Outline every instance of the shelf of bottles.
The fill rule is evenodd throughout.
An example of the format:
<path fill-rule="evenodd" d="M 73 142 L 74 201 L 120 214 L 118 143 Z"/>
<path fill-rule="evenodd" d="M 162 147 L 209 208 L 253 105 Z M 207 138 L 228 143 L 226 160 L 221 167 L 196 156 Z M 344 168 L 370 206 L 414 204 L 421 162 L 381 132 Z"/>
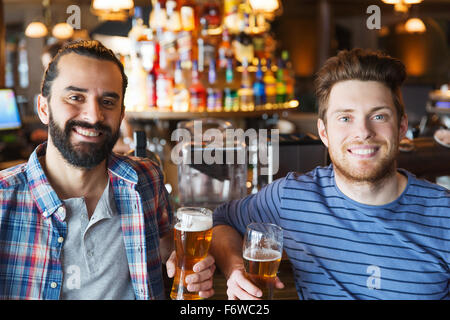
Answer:
<path fill-rule="evenodd" d="M 129 83 L 125 97 L 127 115 L 134 118 L 189 118 L 206 116 L 219 117 L 252 116 L 298 108 L 298 102 L 294 97 L 294 75 L 288 52 L 277 50 L 276 41 L 270 32 L 270 23 L 264 13 L 254 12 L 248 0 L 206 0 L 202 1 L 186 0 L 153 0 L 148 26 L 143 23 L 142 8 L 136 7 L 134 12 L 133 26 L 128 36 L 130 43 L 130 55 L 122 57 Z"/>

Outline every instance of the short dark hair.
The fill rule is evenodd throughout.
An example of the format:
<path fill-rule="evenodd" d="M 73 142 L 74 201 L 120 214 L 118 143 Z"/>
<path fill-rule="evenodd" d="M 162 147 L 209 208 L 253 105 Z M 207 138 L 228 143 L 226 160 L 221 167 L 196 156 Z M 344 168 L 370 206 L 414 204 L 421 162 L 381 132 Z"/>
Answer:
<path fill-rule="evenodd" d="M 76 40 L 66 44 L 58 51 L 56 55 L 49 64 L 44 74 L 41 86 L 41 93 L 44 97 L 49 98 L 51 93 L 51 85 L 58 75 L 58 68 L 57 66 L 60 58 L 66 54 L 73 53 L 101 60 L 105 60 L 113 62 L 118 66 L 122 77 L 122 102 L 124 98 L 128 80 L 122 64 L 112 51 L 104 46 L 101 42 L 94 40 Z M 122 103 L 123 108 L 123 102 Z"/>
<path fill-rule="evenodd" d="M 315 90 L 318 103 L 318 116 L 326 125 L 326 113 L 328 106 L 328 100 L 333 85 L 341 81 L 351 80 L 372 81 L 380 82 L 386 85 L 391 91 L 398 118 L 398 123 L 400 124 L 401 119 L 405 114 L 405 110 L 400 88 L 406 77 L 406 69 L 404 65 L 401 61 L 379 51 L 374 51 L 366 49 L 357 48 L 350 51 L 345 50 L 341 51 L 335 56 L 328 59 L 320 70 L 317 72 L 315 80 Z"/>

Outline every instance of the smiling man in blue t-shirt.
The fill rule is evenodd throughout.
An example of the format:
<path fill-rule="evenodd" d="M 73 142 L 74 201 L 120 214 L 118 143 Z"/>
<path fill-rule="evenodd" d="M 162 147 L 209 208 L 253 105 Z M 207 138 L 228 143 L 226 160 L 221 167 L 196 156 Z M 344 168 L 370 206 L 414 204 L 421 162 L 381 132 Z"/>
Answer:
<path fill-rule="evenodd" d="M 228 280 L 228 298 L 233 299 L 253 299 L 261 296 L 261 290 L 246 279 L 242 257 L 242 235 L 250 222 L 270 222 L 281 226 L 284 231 L 284 249 L 292 264 L 298 296 L 302 299 L 449 299 L 450 203 L 449 190 L 418 178 L 395 165 L 399 142 L 405 135 L 408 124 L 400 91 L 400 87 L 406 76 L 405 67 L 401 62 L 381 53 L 356 49 L 340 52 L 337 56 L 329 59 L 318 73 L 315 84 L 319 107 L 318 131 L 323 142 L 328 148 L 332 164 L 327 167 L 319 167 L 305 174 L 291 173 L 269 185 L 256 194 L 223 205 L 216 210 L 214 216 L 214 233 L 211 252 Z M 283 284 L 277 279 L 276 287 L 282 288 Z"/>

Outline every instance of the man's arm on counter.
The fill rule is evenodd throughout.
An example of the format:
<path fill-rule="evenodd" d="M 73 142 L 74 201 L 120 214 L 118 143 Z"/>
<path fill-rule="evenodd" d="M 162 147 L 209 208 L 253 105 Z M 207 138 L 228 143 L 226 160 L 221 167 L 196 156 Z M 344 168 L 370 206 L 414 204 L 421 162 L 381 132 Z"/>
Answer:
<path fill-rule="evenodd" d="M 239 299 L 243 300 L 256 299 L 262 295 L 262 291 L 252 283 L 245 277 L 244 265 L 242 255 L 242 234 L 244 234 L 247 225 L 252 222 L 269 222 L 279 225 L 279 216 L 278 211 L 280 207 L 280 186 L 285 179 L 280 179 L 260 190 L 257 194 L 251 195 L 243 199 L 229 202 L 217 208 L 214 214 L 214 224 L 212 240 L 210 252 L 214 257 L 217 265 L 223 273 L 227 280 L 227 294 L 229 299 Z M 283 288 L 284 286 L 279 280 L 275 283 L 277 288 Z"/>

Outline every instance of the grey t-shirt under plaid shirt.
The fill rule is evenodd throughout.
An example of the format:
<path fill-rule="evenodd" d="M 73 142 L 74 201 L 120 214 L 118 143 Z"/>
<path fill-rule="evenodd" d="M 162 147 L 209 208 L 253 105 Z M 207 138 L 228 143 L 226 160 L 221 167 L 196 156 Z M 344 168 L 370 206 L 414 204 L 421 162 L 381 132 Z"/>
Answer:
<path fill-rule="evenodd" d="M 64 200 L 66 215 L 65 219 L 68 229 L 67 238 L 59 240 L 64 242 L 62 252 L 63 284 L 61 291 L 60 299 L 87 300 L 104 300 L 135 299 L 134 293 L 131 281 L 121 228 L 120 219 L 115 205 L 109 181 L 89 221 L 86 204 L 84 198 L 72 198 Z"/>

